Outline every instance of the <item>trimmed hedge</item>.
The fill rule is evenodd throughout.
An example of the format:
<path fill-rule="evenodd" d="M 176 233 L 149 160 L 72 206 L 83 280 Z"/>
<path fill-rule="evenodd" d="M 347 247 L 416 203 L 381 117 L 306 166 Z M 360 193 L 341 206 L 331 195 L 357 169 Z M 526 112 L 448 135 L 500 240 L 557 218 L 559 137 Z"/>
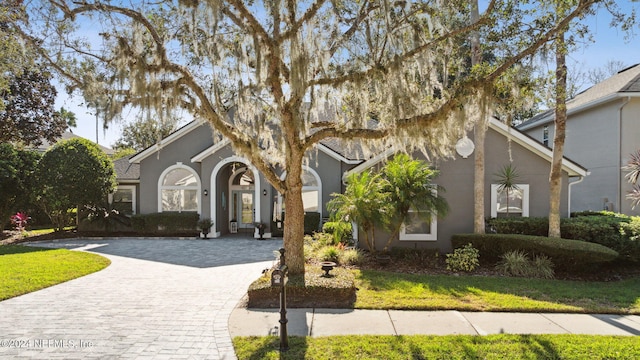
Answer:
<path fill-rule="evenodd" d="M 617 251 L 623 259 L 640 262 L 640 217 L 631 217 L 610 212 L 583 212 L 573 214 L 574 217 L 561 219 L 561 235 L 565 239 L 579 240 L 602 245 Z M 548 236 L 548 218 L 493 218 L 485 220 L 489 231 L 501 234 L 519 234 L 539 236 Z"/>
<path fill-rule="evenodd" d="M 356 298 L 355 276 L 348 270 L 341 267 L 334 268 L 330 273 L 333 277 L 323 277 L 324 272 L 317 266 L 308 266 L 305 271 L 306 277 L 290 276 L 287 286 L 287 306 L 293 308 L 315 307 L 322 308 L 353 308 Z M 251 284 L 248 290 L 248 308 L 278 308 L 280 288 L 270 287 L 271 270 Z"/>
<path fill-rule="evenodd" d="M 175 212 L 164 212 L 160 213 L 138 214 L 131 216 L 131 223 L 134 230 L 139 233 L 148 234 L 186 233 L 196 235 L 199 233 L 197 226 L 199 219 L 199 215 L 195 212 L 183 212 L 179 213 Z"/>
<path fill-rule="evenodd" d="M 316 232 L 320 231 L 320 227 L 321 219 L 319 212 L 305 212 L 304 217 L 304 233 L 307 235 L 311 235 Z M 283 236 L 284 223 L 285 219 L 285 213 L 283 212 L 281 216 L 281 219 L 283 223 L 283 227 L 278 229 L 277 222 L 271 221 L 271 232 L 273 237 L 278 237 Z"/>
<path fill-rule="evenodd" d="M 308 235 L 312 234 L 316 232 L 320 231 L 321 217 L 319 212 L 305 212 L 304 217 L 304 233 Z"/>
<path fill-rule="evenodd" d="M 501 255 L 509 251 L 522 250 L 532 256 L 539 255 L 545 255 L 551 258 L 556 267 L 575 270 L 586 269 L 591 265 L 612 261 L 619 256 L 618 252 L 601 245 L 577 240 L 552 238 L 536 236 L 513 234 L 460 234 L 452 236 L 452 247 L 458 248 L 470 243 L 480 251 L 481 260 L 497 261 Z"/>

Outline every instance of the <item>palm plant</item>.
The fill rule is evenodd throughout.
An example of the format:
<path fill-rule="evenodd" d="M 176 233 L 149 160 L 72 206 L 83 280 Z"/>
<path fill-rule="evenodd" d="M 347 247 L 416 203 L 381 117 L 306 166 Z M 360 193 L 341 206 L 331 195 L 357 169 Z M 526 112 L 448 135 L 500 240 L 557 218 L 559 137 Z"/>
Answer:
<path fill-rule="evenodd" d="M 515 167 L 510 163 L 503 166 L 501 170 L 498 173 L 494 174 L 496 177 L 496 181 L 498 185 L 498 189 L 497 189 L 499 193 L 505 191 L 506 193 L 506 213 L 509 218 L 509 200 L 511 192 L 519 190 L 519 188 L 516 183 L 520 175 Z"/>
<path fill-rule="evenodd" d="M 413 210 L 420 220 L 430 222 L 433 216 L 445 216 L 449 208 L 445 199 L 437 195 L 438 192 L 442 193 L 445 189 L 431 183 L 438 174 L 438 171 L 431 169 L 427 163 L 410 158 L 408 154 L 398 154 L 382 168 L 382 173 L 385 180 L 383 189 L 388 196 L 392 211 L 388 212 L 389 218 L 385 222 L 391 231 L 391 235 L 387 242 L 385 249 L 395 240 L 399 237 L 401 227 L 408 221 L 409 213 Z"/>
<path fill-rule="evenodd" d="M 625 165 L 622 169 L 628 173 L 625 176 L 628 182 L 632 184 L 632 190 L 627 193 L 626 197 L 627 199 L 631 200 L 632 209 L 635 209 L 636 206 L 640 204 L 640 186 L 638 185 L 638 181 L 640 178 L 640 150 L 637 150 L 636 153 L 630 154 L 630 158 L 626 166 Z"/>
<path fill-rule="evenodd" d="M 373 174 L 369 171 L 365 171 L 360 174 L 355 173 L 351 174 L 347 177 L 347 185 L 344 194 L 335 193 L 331 195 L 334 198 L 327 203 L 327 207 L 335 219 L 355 222 L 364 234 L 364 238 L 368 248 L 371 252 L 375 252 L 375 225 L 383 223 L 387 216 L 385 215 L 389 210 L 388 197 L 383 191 L 383 182 L 380 174 Z"/>

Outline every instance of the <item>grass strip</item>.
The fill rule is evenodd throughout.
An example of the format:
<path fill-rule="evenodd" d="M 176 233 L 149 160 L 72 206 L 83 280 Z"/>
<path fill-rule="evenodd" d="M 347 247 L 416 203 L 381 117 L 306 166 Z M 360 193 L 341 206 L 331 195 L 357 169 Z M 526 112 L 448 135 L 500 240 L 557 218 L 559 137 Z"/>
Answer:
<path fill-rule="evenodd" d="M 307 359 L 311 360 L 332 359 L 472 359 L 592 359 L 640 359 L 640 341 L 633 336 L 553 335 L 522 335 L 503 334 L 499 335 L 479 336 L 458 335 L 442 336 L 335 336 L 318 338 L 304 337 L 289 337 L 290 349 L 282 354 L 278 351 L 279 337 L 237 337 L 232 340 L 239 360 L 275 359 L 283 360 L 292 359 Z"/>
<path fill-rule="evenodd" d="M 407 274 L 379 271 L 362 270 L 356 272 L 357 298 L 355 308 L 366 309 L 449 310 L 474 311 L 545 312 L 594 313 L 629 314 L 640 314 L 640 277 L 614 282 L 592 282 L 503 277 L 432 275 L 423 275 Z"/>
<path fill-rule="evenodd" d="M 51 249 L 14 245 L 0 246 L 0 301 L 38 290 L 89 274 L 100 270 L 110 265 L 110 260 L 96 254 L 60 249 Z"/>

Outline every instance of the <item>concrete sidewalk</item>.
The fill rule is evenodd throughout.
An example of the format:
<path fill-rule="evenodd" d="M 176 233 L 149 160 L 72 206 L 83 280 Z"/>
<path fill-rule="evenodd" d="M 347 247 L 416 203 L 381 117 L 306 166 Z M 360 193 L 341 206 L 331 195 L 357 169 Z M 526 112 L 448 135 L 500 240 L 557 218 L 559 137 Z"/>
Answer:
<path fill-rule="evenodd" d="M 548 313 L 501 313 L 479 312 L 440 311 L 363 310 L 350 309 L 287 309 L 288 335 L 317 337 L 339 335 L 483 335 L 507 333 L 512 334 L 575 334 L 640 336 L 640 316 L 634 315 L 582 314 Z M 236 308 L 229 317 L 229 329 L 231 337 L 240 336 L 256 336 L 279 335 L 279 309 L 258 309 Z"/>

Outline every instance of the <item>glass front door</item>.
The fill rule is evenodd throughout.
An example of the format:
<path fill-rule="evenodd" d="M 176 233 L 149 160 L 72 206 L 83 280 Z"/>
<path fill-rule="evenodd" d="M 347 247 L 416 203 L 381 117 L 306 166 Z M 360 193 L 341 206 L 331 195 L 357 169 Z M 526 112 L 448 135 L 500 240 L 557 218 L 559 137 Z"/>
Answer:
<path fill-rule="evenodd" d="M 243 191 L 237 190 L 233 192 L 233 217 L 237 220 L 239 228 L 250 228 L 254 227 L 254 218 L 255 214 L 254 205 L 254 191 Z"/>

